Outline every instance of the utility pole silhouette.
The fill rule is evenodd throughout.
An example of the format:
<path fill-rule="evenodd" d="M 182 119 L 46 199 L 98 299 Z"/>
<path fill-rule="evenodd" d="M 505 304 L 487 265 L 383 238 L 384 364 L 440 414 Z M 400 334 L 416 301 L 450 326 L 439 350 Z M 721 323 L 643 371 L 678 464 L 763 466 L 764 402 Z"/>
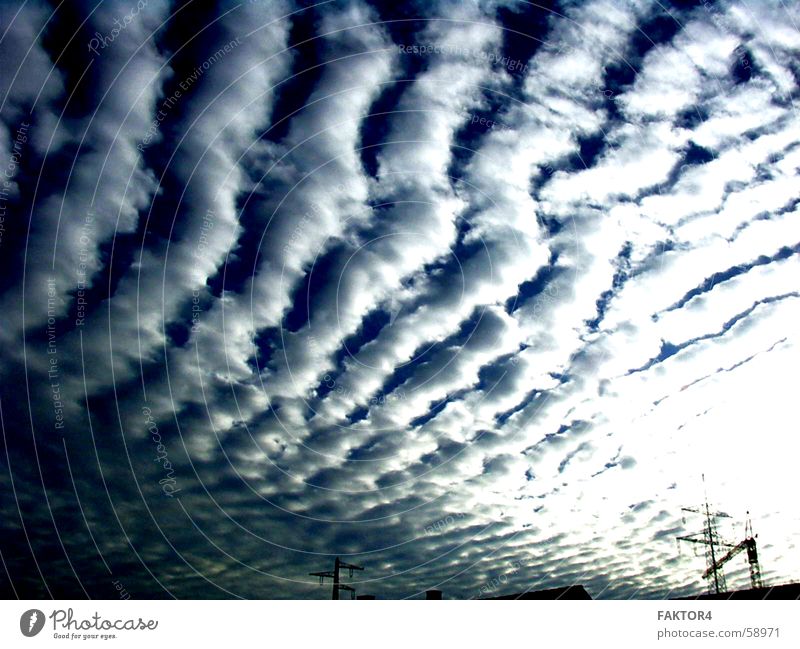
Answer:
<path fill-rule="evenodd" d="M 722 540 L 717 528 L 717 518 L 722 517 L 730 518 L 729 514 L 722 512 L 711 512 L 706 491 L 704 506 L 699 508 L 691 507 L 684 507 L 681 511 L 702 514 L 705 518 L 704 530 L 687 536 L 676 537 L 678 542 L 683 541 L 706 546 L 706 559 L 707 569 L 703 576 L 709 581 L 709 591 L 718 593 L 727 591 L 724 572 L 717 569 L 717 548 L 732 547 L 732 545 Z M 705 493 L 705 478 L 703 473 L 702 478 Z"/>
<path fill-rule="evenodd" d="M 731 517 L 723 512 L 711 512 L 707 500 L 702 508 L 682 508 L 682 511 L 702 514 L 706 517 L 703 531 L 686 536 L 677 537 L 677 541 L 682 541 L 705 545 L 707 569 L 703 576 L 709 580 L 709 591 L 718 593 L 727 591 L 724 572 L 718 569 L 718 563 L 716 558 L 717 548 L 731 547 L 733 545 L 723 541 L 718 533 L 716 519 L 720 517 Z"/>
<path fill-rule="evenodd" d="M 340 600 L 339 594 L 342 589 L 351 592 L 351 599 L 355 599 L 355 589 L 348 585 L 340 583 L 340 570 L 343 568 L 349 570 L 349 575 L 352 579 L 354 569 L 364 571 L 363 567 L 342 562 L 339 557 L 336 557 L 333 571 L 313 572 L 308 574 L 312 576 L 318 576 L 322 585 L 325 578 L 330 578 L 333 580 L 332 593 L 332 600 Z"/>

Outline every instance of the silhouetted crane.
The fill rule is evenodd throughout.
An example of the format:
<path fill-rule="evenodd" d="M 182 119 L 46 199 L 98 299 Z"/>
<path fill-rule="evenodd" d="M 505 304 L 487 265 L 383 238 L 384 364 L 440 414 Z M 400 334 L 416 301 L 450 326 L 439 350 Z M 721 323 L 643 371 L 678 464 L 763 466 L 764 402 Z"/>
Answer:
<path fill-rule="evenodd" d="M 718 560 L 703 573 L 703 578 L 708 578 L 711 571 L 719 572 L 724 564 L 733 558 L 742 551 L 746 549 L 750 573 L 751 587 L 755 589 L 763 587 L 760 567 L 757 550 L 756 537 L 752 531 L 752 524 L 748 513 L 748 517 L 745 527 L 745 537 L 742 541 L 735 545 L 722 557 Z"/>
<path fill-rule="evenodd" d="M 677 538 L 677 542 L 681 541 L 704 545 L 706 549 L 706 569 L 703 573 L 703 578 L 709 581 L 709 592 L 721 593 L 727 591 L 726 579 L 723 567 L 730 560 L 741 552 L 746 550 L 750 571 L 751 588 L 762 588 L 761 571 L 757 553 L 756 536 L 752 531 L 752 525 L 749 514 L 745 526 L 745 539 L 738 543 L 733 543 L 723 540 L 717 529 L 717 518 L 730 518 L 729 514 L 722 512 L 712 512 L 706 496 L 705 504 L 701 508 L 683 507 L 682 511 L 702 514 L 705 518 L 705 523 L 703 531 Z M 716 558 L 724 549 L 728 549 L 723 556 Z"/>

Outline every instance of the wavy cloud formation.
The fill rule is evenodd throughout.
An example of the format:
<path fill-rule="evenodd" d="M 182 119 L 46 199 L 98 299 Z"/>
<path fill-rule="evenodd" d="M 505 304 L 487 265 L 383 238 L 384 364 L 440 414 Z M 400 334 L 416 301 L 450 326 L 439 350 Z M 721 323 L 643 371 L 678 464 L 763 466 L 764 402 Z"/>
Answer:
<path fill-rule="evenodd" d="M 335 555 L 367 567 L 352 581 L 359 593 L 412 598 L 433 587 L 463 599 L 583 583 L 595 598 L 666 598 L 700 591 L 703 560 L 677 554 L 674 539 L 702 522 L 682 519 L 681 508 L 703 499 L 702 473 L 714 504 L 733 515 L 724 533 L 738 538 L 748 509 L 755 520 L 766 582 L 798 579 L 795 545 L 800 523 L 789 484 L 796 447 L 791 373 L 798 361 L 800 217 L 798 213 L 800 11 L 784 3 L 559 2 L 547 9 L 525 2 L 222 2 L 217 6 L 121 1 L 3 6 L 0 56 L 13 76 L 2 84 L 0 143 L 3 152 L 1 336 L 3 590 L 19 597 L 110 597 L 118 579 L 133 597 L 325 597 L 309 572 L 328 569 Z M 746 570 L 734 564 L 728 583 L 746 586 Z"/>

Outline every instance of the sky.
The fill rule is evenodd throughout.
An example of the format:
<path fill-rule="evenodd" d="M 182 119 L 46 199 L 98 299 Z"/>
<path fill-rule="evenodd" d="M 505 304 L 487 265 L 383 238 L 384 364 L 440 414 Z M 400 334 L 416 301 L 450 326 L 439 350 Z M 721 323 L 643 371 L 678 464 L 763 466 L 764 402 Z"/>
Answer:
<path fill-rule="evenodd" d="M 703 517 L 681 510 L 710 502 L 726 540 L 740 542 L 751 516 L 766 584 L 800 581 L 800 512 L 797 507 L 800 200 L 800 4 L 778 0 L 727 2 L 448 0 L 329 0 L 317 3 L 285 0 L 18 2 L 0 4 L 0 423 L 1 594 L 11 598 L 328 598 L 331 589 L 307 573 L 332 569 L 335 557 L 365 567 L 346 581 L 361 595 L 418 599 L 430 588 L 464 599 L 583 584 L 595 599 L 661 599 L 704 592 L 702 548 L 675 539 L 703 530 Z M 742 554 L 727 565 L 729 588 L 748 587 L 749 574 Z"/>

